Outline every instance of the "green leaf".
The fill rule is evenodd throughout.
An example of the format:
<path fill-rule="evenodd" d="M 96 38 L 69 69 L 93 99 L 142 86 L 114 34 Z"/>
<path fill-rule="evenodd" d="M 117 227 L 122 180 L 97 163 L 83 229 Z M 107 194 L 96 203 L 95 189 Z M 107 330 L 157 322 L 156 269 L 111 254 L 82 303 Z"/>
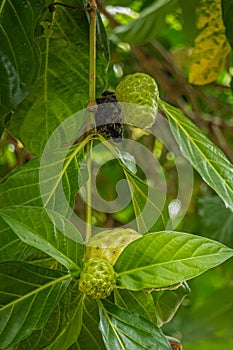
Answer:
<path fill-rule="evenodd" d="M 233 247 L 233 229 L 232 231 L 233 223 L 233 214 L 230 210 L 226 208 L 224 204 L 220 198 L 216 196 L 212 197 L 208 197 L 200 198 L 198 202 L 198 212 L 200 219 L 201 229 L 201 233 L 210 238 L 215 239 L 229 246 Z"/>
<path fill-rule="evenodd" d="M 37 265 L 41 265 L 45 267 L 53 268 L 57 268 L 59 264 L 56 260 L 52 259 L 41 251 L 27 244 L 23 243 L 21 239 L 12 231 L 7 223 L 0 217 L 0 262 L 13 261 L 24 261 L 36 263 Z"/>
<path fill-rule="evenodd" d="M 84 156 L 84 148 L 90 138 L 89 136 L 82 142 L 70 148 L 64 147 L 63 149 L 60 144 L 59 151 L 54 151 L 54 145 L 56 141 L 56 134 L 52 139 L 53 142 L 49 144 L 41 158 L 39 170 L 39 177 L 40 195 L 43 201 L 43 204 L 46 208 L 60 212 L 63 216 L 70 217 L 73 213 L 73 208 L 75 200 L 75 197 L 80 188 L 88 179 L 87 167 L 85 162 L 81 162 Z"/>
<path fill-rule="evenodd" d="M 154 300 L 155 304 L 155 312 L 157 320 L 157 326 L 161 327 L 164 323 L 168 323 L 173 317 L 184 299 L 190 292 L 190 288 L 188 286 L 186 282 L 185 282 L 177 289 L 173 290 L 169 290 L 153 291 L 151 294 Z"/>
<path fill-rule="evenodd" d="M 8 261 L 25 260 L 31 256 L 35 251 L 36 250 L 32 247 L 23 243 L 18 237 L 18 236 L 13 233 L 9 227 L 0 216 L 0 262 Z"/>
<path fill-rule="evenodd" d="M 52 311 L 65 291 L 71 279 L 70 275 L 60 271 L 57 271 L 18 261 L 19 262 L 8 262 L 0 264 L 0 291 L 1 299 L 0 318 L 0 347 L 3 349 L 21 340 L 32 333 L 33 330 L 42 328 L 46 323 Z"/>
<path fill-rule="evenodd" d="M 158 186 L 151 187 L 141 179 L 135 174 L 135 169 L 129 164 L 130 160 L 129 157 L 129 162 L 124 159 L 125 153 L 118 149 L 115 149 L 116 155 L 117 153 L 119 163 L 124 171 L 125 176 L 127 180 L 131 195 L 131 199 L 133 206 L 135 217 L 135 225 L 134 229 L 141 233 L 148 232 L 152 227 L 156 230 L 160 230 L 165 229 L 168 221 L 168 215 L 166 205 L 166 196 L 163 192 L 158 189 Z M 141 160 L 136 158 L 135 163 L 141 165 Z"/>
<path fill-rule="evenodd" d="M 84 248 L 82 238 L 80 234 L 70 221 L 55 212 L 38 207 L 24 207 L 16 206 L 7 208 L 1 210 L 0 214 L 5 221 L 23 242 L 43 251 L 65 266 L 66 268 L 77 276 L 79 275 L 81 269 L 83 253 Z M 64 227 L 62 232 L 57 229 L 57 226 Z"/>
<path fill-rule="evenodd" d="M 109 172 L 104 173 L 105 176 L 103 178 L 104 186 L 101 186 L 99 192 L 105 194 L 106 198 L 113 200 L 107 196 L 111 190 L 111 188 L 106 181 L 106 176 L 111 177 L 115 184 L 122 179 L 124 179 L 124 186 L 118 189 L 119 203 L 121 207 L 126 204 L 121 213 L 123 217 L 125 209 L 126 221 L 130 222 L 130 227 L 136 230 L 140 233 L 144 233 L 149 231 L 153 226 L 153 230 L 162 230 L 166 228 L 169 218 L 166 203 L 166 195 L 163 190 L 163 185 L 162 180 L 157 182 L 152 178 L 146 176 L 145 182 L 136 174 L 137 170 L 136 163 L 139 168 L 141 164 L 143 171 L 148 172 L 150 170 L 143 168 L 146 155 L 140 147 L 141 154 L 136 154 L 135 149 L 130 152 L 134 155 L 129 157 L 128 152 L 135 146 L 126 142 L 126 143 L 123 142 L 119 147 L 113 146 L 110 144 L 101 145 L 101 156 L 105 162 L 113 157 L 118 161 L 120 168 L 122 174 L 117 175 L 117 171 L 115 168 L 114 171 L 115 177 L 112 177 L 113 171 L 113 167 L 112 162 L 109 168 Z M 123 218 L 117 212 L 114 216 L 119 219 Z M 131 204 L 133 207 L 134 213 L 134 217 L 131 216 Z M 154 186 L 150 186 L 146 182 L 151 180 Z M 106 210 L 109 209 L 109 203 L 106 207 Z M 125 185 L 125 179 L 127 180 L 127 184 Z M 162 190 L 159 189 L 161 185 Z M 147 165 L 150 167 L 149 162 Z"/>
<path fill-rule="evenodd" d="M 161 29 L 166 26 L 165 22 L 165 18 L 167 14 L 177 7 L 177 0 L 160 0 L 153 2 L 153 4 L 146 8 L 141 12 L 139 17 L 134 21 L 125 26 L 120 26 L 115 29 L 115 32 L 121 41 L 128 42 L 135 45 L 142 44 L 155 40 L 161 32 Z"/>
<path fill-rule="evenodd" d="M 128 169 L 128 171 L 132 173 L 132 174 L 136 174 L 137 170 L 135 157 L 131 154 L 127 152 L 123 151 L 122 151 L 118 148 L 115 147 L 115 151 L 117 154 L 119 158 L 118 160 L 122 165 L 123 166 Z"/>
<path fill-rule="evenodd" d="M 136 230 L 141 233 L 148 232 L 152 227 L 157 230 L 165 228 L 168 220 L 166 209 L 166 198 L 165 194 L 156 188 L 151 186 L 149 186 L 145 183 L 138 177 L 128 171 L 128 169 L 125 169 L 125 173 L 132 196 L 132 202 L 134 210 L 136 223 Z"/>
<path fill-rule="evenodd" d="M 140 291 L 135 292 L 117 288 L 119 289 L 114 289 L 114 300 L 115 304 L 128 310 L 134 313 L 136 313 L 140 315 L 148 320 L 153 323 L 156 324 L 157 321 L 156 318 L 154 306 L 154 302 L 153 298 L 151 294 Z"/>
<path fill-rule="evenodd" d="M 189 119 L 184 116 L 180 110 L 162 101 L 159 101 L 160 106 L 167 116 L 172 132 L 178 144 L 183 155 L 199 173 L 205 182 L 216 191 L 220 198 L 224 201 L 225 205 L 233 211 L 233 172 L 232 170 L 233 166 L 221 150 L 216 147 L 203 133 L 200 129 L 193 124 Z"/>
<path fill-rule="evenodd" d="M 14 349 L 15 350 L 28 350 L 29 348 L 32 350 L 67 350 L 77 339 L 82 326 L 82 310 L 84 295 L 79 292 L 77 286 L 77 282 L 71 281 L 66 291 L 51 314 L 47 323 L 42 329 L 34 331 L 31 335 L 24 340 L 18 343 Z"/>
<path fill-rule="evenodd" d="M 1 1 L 0 10 L 0 40 L 1 44 L 0 55 L 0 73 L 1 79 L 0 98 L 1 112 L 0 119 L 5 116 L 23 100 L 28 96 L 30 88 L 34 82 L 37 76 L 39 67 L 39 53 L 38 48 L 34 40 L 34 29 L 41 12 L 45 6 L 45 2 L 41 0 L 35 2 L 30 0 L 26 3 L 23 1 L 14 2 L 7 0 Z"/>
<path fill-rule="evenodd" d="M 60 333 L 56 337 L 54 341 L 47 346 L 46 350 L 65 350 L 69 348 L 77 339 L 81 330 L 82 324 L 82 320 L 83 302 L 84 294 L 79 293 L 78 297 L 74 300 L 70 300 L 68 297 L 65 305 L 62 305 L 60 318 L 59 321 L 63 320 L 62 325 L 62 329 L 59 323 L 59 329 Z M 67 320 L 64 323 L 64 317 Z M 64 316 L 62 314 L 66 312 Z M 76 287 L 77 289 L 77 284 Z"/>
<path fill-rule="evenodd" d="M 102 300 L 99 304 L 100 320 L 100 328 L 106 348 L 108 350 L 125 350 L 130 349 L 134 350 L 138 349 L 157 349 L 170 350 L 171 348 L 169 343 L 159 328 L 158 328 L 152 323 L 137 314 L 134 314 L 124 309 L 117 306 L 106 300 Z"/>
<path fill-rule="evenodd" d="M 84 300 L 83 309 L 83 322 L 81 332 L 77 342 L 68 350 L 106 350 L 103 341 L 101 334 L 99 330 L 99 315 L 98 308 L 97 304 L 95 300 L 86 296 Z"/>
<path fill-rule="evenodd" d="M 15 205 L 20 205 L 47 206 L 50 210 L 55 210 L 66 216 L 70 215 L 74 202 L 75 196 L 83 182 L 85 182 L 88 176 L 85 169 L 81 169 L 79 164 L 83 156 L 82 150 L 87 141 L 69 148 L 59 149 L 44 156 L 43 161 L 39 158 L 35 158 L 23 165 L 19 166 L 8 174 L 0 184 L 0 207 L 5 207 Z"/>
<path fill-rule="evenodd" d="M 0 206 L 5 207 L 13 205 L 22 205 L 26 204 L 33 205 L 42 206 L 42 201 L 40 197 L 39 180 L 39 158 L 34 158 L 25 164 L 17 167 L 13 170 L 1 181 L 0 186 Z"/>
<path fill-rule="evenodd" d="M 233 35 L 232 31 L 233 23 L 233 4 L 231 0 L 221 0 L 222 7 L 222 11 L 223 21 L 225 26 L 227 39 L 230 44 L 232 49 L 233 49 Z"/>
<path fill-rule="evenodd" d="M 233 256 L 233 250 L 217 242 L 191 234 L 165 231 L 163 232 L 150 233 L 129 244 L 121 254 L 115 264 L 114 267 L 117 273 L 117 284 L 122 288 L 133 290 L 138 290 L 146 288 L 154 288 L 167 287 L 184 281 L 190 279 L 223 262 Z"/>
<path fill-rule="evenodd" d="M 34 31 L 35 23 L 33 27 L 33 40 L 37 45 L 39 52 L 39 62 L 32 64 L 30 59 L 29 65 L 38 68 L 39 64 L 39 71 L 38 76 L 33 86 L 30 90 L 27 98 L 17 109 L 11 119 L 9 127 L 10 132 L 22 141 L 26 148 L 32 153 L 36 155 L 40 155 L 48 139 L 57 126 L 70 116 L 87 106 L 88 101 L 89 81 L 89 16 L 85 11 L 68 9 L 61 6 L 56 6 L 56 10 L 51 14 L 46 6 L 44 13 L 42 18 L 36 18 L 36 30 Z M 108 49 L 105 31 L 100 16 L 97 16 L 97 95 L 101 94 L 106 84 L 106 73 L 108 62 Z M 12 24 L 6 30 L 11 31 L 14 26 L 15 20 L 14 10 L 7 17 L 7 21 Z M 70 0 L 69 5 L 73 5 L 79 8 L 83 8 L 86 4 L 81 0 Z M 80 129 L 85 119 L 84 113 L 78 122 L 77 134 Z M 20 52 L 24 52 L 24 41 L 19 40 Z M 19 11 L 19 18 L 22 22 L 22 27 L 24 27 L 24 23 L 27 17 L 22 17 Z M 7 50 L 10 51 L 10 47 L 14 45 L 14 42 L 8 42 Z M 32 3 L 31 8 L 37 7 L 39 3 Z M 40 6 L 40 11 L 44 9 L 44 3 Z M 26 66 L 28 61 L 23 54 Z M 14 33 L 16 40 L 19 34 Z M 20 28 L 21 32 L 26 29 Z"/>

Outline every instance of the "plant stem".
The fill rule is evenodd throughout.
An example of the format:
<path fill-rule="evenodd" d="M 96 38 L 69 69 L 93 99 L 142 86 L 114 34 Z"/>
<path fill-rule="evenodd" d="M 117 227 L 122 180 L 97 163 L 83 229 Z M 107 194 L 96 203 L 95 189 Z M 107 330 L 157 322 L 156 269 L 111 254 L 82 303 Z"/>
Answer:
<path fill-rule="evenodd" d="M 89 177 L 87 182 L 86 191 L 86 217 L 86 232 L 85 243 L 86 245 L 89 241 L 92 235 L 92 196 L 91 192 L 92 186 L 92 173 L 91 175 L 92 168 L 91 159 L 92 153 L 92 149 L 93 141 L 90 141 L 87 145 L 87 168 Z"/>
<path fill-rule="evenodd" d="M 90 23 L 89 44 L 89 105 L 90 107 L 94 105 L 96 105 L 96 8 L 97 10 L 96 1 L 94 0 L 90 0 L 88 1 L 88 5 L 90 8 L 89 12 L 90 18 Z"/>
<path fill-rule="evenodd" d="M 89 45 L 89 102 L 88 106 L 90 109 L 91 114 L 91 107 L 96 106 L 96 12 L 97 6 L 95 0 L 89 0 L 88 4 L 90 20 Z M 88 243 L 92 235 L 92 196 L 91 192 L 92 186 L 92 177 L 91 170 L 92 172 L 91 159 L 93 140 L 87 146 L 87 166 L 89 177 L 87 184 L 87 188 L 86 198 L 87 202 L 86 207 L 86 233 L 85 244 Z"/>

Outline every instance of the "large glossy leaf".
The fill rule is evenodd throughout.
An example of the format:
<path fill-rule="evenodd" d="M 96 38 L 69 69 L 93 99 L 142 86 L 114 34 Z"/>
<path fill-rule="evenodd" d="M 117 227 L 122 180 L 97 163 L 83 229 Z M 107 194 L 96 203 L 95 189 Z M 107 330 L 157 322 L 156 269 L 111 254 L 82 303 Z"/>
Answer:
<path fill-rule="evenodd" d="M 79 337 L 75 344 L 73 344 L 69 350 L 106 350 L 101 334 L 99 330 L 99 317 L 98 306 L 95 300 L 85 296 L 83 307 L 83 320 L 81 332 Z"/>
<path fill-rule="evenodd" d="M 143 233 L 148 232 L 152 227 L 156 230 L 160 230 L 166 228 L 168 220 L 168 216 L 166 204 L 166 198 L 164 193 L 153 187 L 149 186 L 137 177 L 127 171 L 126 175 L 131 192 L 132 196 L 132 202 L 134 210 L 135 215 L 135 219 L 137 226 L 136 228 L 138 232 Z"/>
<path fill-rule="evenodd" d="M 233 21 L 233 4 L 231 0 L 221 0 L 222 8 L 223 21 L 225 26 L 226 34 L 228 40 L 232 48 L 233 48 L 233 35 L 232 31 Z"/>
<path fill-rule="evenodd" d="M 38 205 L 42 206 L 42 201 L 40 197 L 39 180 L 39 158 L 34 158 L 25 164 L 17 167 L 12 171 L 1 181 L 0 186 L 0 206 L 5 207 L 13 205 L 21 205 L 25 204 L 34 205 Z"/>
<path fill-rule="evenodd" d="M 128 245 L 119 257 L 114 266 L 117 273 L 117 282 L 120 287 L 132 290 L 138 290 L 146 288 L 152 288 L 167 287 L 192 278 L 221 263 L 233 256 L 233 250 L 217 242 L 191 234 L 165 231 L 147 234 Z"/>
<path fill-rule="evenodd" d="M 168 215 L 166 203 L 166 197 L 165 193 L 161 191 L 157 186 L 151 186 L 139 178 L 135 172 L 131 170 L 130 164 L 128 166 L 127 159 L 122 163 L 123 153 L 118 159 L 124 171 L 128 184 L 130 190 L 132 203 L 134 211 L 135 218 L 134 227 L 138 232 L 143 233 L 148 232 L 152 227 L 156 230 L 160 230 L 165 229 L 168 221 Z M 140 161 L 136 158 L 135 162 L 140 166 Z M 117 150 L 117 155 L 121 154 L 121 150 Z M 150 180 L 149 178 L 145 179 L 149 182 Z M 130 163 L 130 159 L 128 162 Z"/>
<path fill-rule="evenodd" d="M 169 343 L 159 328 L 158 328 L 152 323 L 137 314 L 134 314 L 124 309 L 117 306 L 106 300 L 104 300 L 99 303 L 100 305 L 99 309 L 100 313 L 100 328 L 104 341 L 107 350 L 125 350 L 130 349 L 135 350 L 148 349 L 161 350 L 159 349 L 170 350 L 171 348 Z"/>
<path fill-rule="evenodd" d="M 33 39 L 39 50 L 39 62 L 31 63 L 24 54 L 24 46 L 25 40 L 21 41 L 20 33 L 18 38 L 18 33 L 14 33 L 15 40 L 17 40 L 20 51 L 24 58 L 25 64 L 34 67 L 39 65 L 39 73 L 34 85 L 29 91 L 29 95 L 17 109 L 11 119 L 9 130 L 22 141 L 25 146 L 34 154 L 38 155 L 42 153 L 45 144 L 54 129 L 63 121 L 74 113 L 86 107 L 88 102 L 89 80 L 89 16 L 86 11 L 69 9 L 59 6 L 56 7 L 56 11 L 50 13 L 45 3 L 41 5 L 35 2 L 31 2 L 31 8 L 38 7 L 44 10 L 43 17 L 39 19 L 35 19 L 33 25 Z M 103 25 L 100 16 L 97 17 L 97 95 L 103 91 L 106 83 L 106 71 L 108 62 L 107 41 Z M 9 25 L 5 30 L 6 32 L 11 31 L 15 20 L 15 14 L 13 10 L 8 14 L 4 14 Z M 27 21 L 27 16 L 21 16 L 20 10 L 17 17 L 21 23 L 20 32 L 25 31 L 25 21 Z M 85 7 L 86 2 L 79 0 L 71 0 L 68 4 L 81 8 Z M 10 41 L 5 45 L 8 52 L 14 50 L 15 43 Z M 80 117 L 78 132 L 84 121 Z M 35 24 L 37 24 L 35 32 L 34 31 Z"/>
<path fill-rule="evenodd" d="M 25 98 L 29 93 L 30 88 L 36 79 L 39 67 L 39 50 L 34 40 L 34 30 L 42 9 L 46 6 L 44 1 L 40 0 L 36 2 L 32 0 L 26 2 L 21 0 L 14 2 L 7 0 L 5 1 L 1 1 L 0 10 L 0 40 L 1 44 L 0 55 L 0 74 L 1 78 L 0 87 L 0 103 L 1 107 L 0 116 L 0 121 L 5 116 Z"/>
<path fill-rule="evenodd" d="M 121 144 L 117 147 L 107 143 L 98 148 L 103 154 L 104 162 L 106 162 L 114 157 L 119 163 L 123 174 L 120 174 L 121 178 L 115 179 L 119 181 L 123 179 L 123 184 L 119 184 L 117 190 L 118 197 L 114 204 L 111 208 L 116 209 L 117 205 L 127 211 L 128 217 L 130 220 L 130 227 L 133 228 L 142 234 L 149 231 L 153 227 L 154 230 L 164 230 L 169 220 L 166 202 L 166 192 L 163 181 L 156 172 L 154 164 L 151 165 L 148 161 L 144 162 L 148 154 L 143 147 L 135 148 L 135 142 L 131 142 L 128 140 L 122 140 Z M 143 170 L 145 178 L 144 182 L 138 175 L 136 165 Z M 134 218 L 129 215 L 131 207 L 130 204 L 132 204 L 134 213 Z M 112 171 L 112 167 L 109 172 L 104 175 L 111 177 Z M 106 202 L 106 210 L 107 212 L 110 206 L 109 202 Z M 118 213 L 114 216 L 118 218 Z M 102 194 L 105 191 L 101 189 Z M 149 186 L 148 183 L 154 184 Z"/>
<path fill-rule="evenodd" d="M 87 168 L 85 162 L 80 163 L 84 155 L 84 148 L 89 139 L 88 137 L 82 142 L 74 146 L 69 150 L 65 147 L 59 147 L 59 151 L 54 151 L 53 143 L 46 148 L 40 162 L 39 175 L 40 194 L 42 198 L 45 207 L 59 212 L 66 217 L 70 217 L 73 213 L 74 199 L 81 186 L 85 183 L 88 177 Z M 56 136 L 52 140 L 56 143 Z"/>
<path fill-rule="evenodd" d="M 189 294 L 190 290 L 186 282 L 185 282 L 177 289 L 171 290 L 167 290 L 153 291 L 151 294 L 155 303 L 155 311 L 157 322 L 157 324 L 160 328 L 165 323 L 170 322 L 173 317 L 181 304 L 184 298 Z"/>
<path fill-rule="evenodd" d="M 13 232 L 2 218 L 0 218 L 0 262 L 12 260 L 11 261 L 21 260 L 25 260 L 31 256 L 34 252 L 35 250 L 34 248 L 23 243 Z"/>
<path fill-rule="evenodd" d="M 68 296 L 65 306 L 67 309 L 68 313 L 67 311 L 64 318 L 63 314 L 67 310 L 62 307 L 61 312 L 61 317 L 63 320 L 62 329 L 60 326 L 60 334 L 57 336 L 55 341 L 47 347 L 50 350 L 65 350 L 69 348 L 77 339 L 80 333 L 82 326 L 83 307 L 83 303 L 84 295 L 80 293 L 77 298 L 72 300 Z M 64 322 L 65 316 L 66 318 L 66 322 Z M 75 285 L 76 290 L 78 285 Z"/>
<path fill-rule="evenodd" d="M 125 26 L 116 27 L 115 32 L 118 36 L 120 40 L 128 42 L 131 44 L 145 44 L 145 43 L 156 39 L 156 38 L 161 32 L 161 28 L 165 28 L 165 16 L 177 7 L 177 0 L 160 0 L 154 2 L 148 7 L 143 10 L 138 18 L 134 21 Z"/>
<path fill-rule="evenodd" d="M 41 267 L 27 263 L 19 262 L 6 262 L 0 264 L 0 293 L 1 297 L 0 320 L 0 346 L 2 350 L 10 345 L 18 342 L 30 334 L 33 330 L 42 328 L 46 323 L 51 313 L 66 289 L 71 280 L 71 276 L 66 273 Z"/>
<path fill-rule="evenodd" d="M 154 300 L 151 294 L 152 293 L 148 293 L 141 291 L 139 291 L 135 292 L 122 289 L 115 289 L 114 292 L 114 300 L 115 304 L 124 308 L 134 313 L 136 313 L 147 319 L 152 322 L 152 323 L 157 324 L 154 305 Z"/>
<path fill-rule="evenodd" d="M 233 166 L 221 150 L 216 147 L 204 134 L 201 130 L 196 127 L 189 119 L 184 116 L 180 110 L 160 100 L 160 106 L 167 116 L 172 132 L 176 139 L 180 147 L 180 149 L 185 158 L 189 161 L 202 177 L 205 182 L 216 191 L 220 198 L 224 201 L 225 205 L 233 211 Z"/>
<path fill-rule="evenodd" d="M 199 199 L 198 204 L 198 212 L 200 219 L 201 233 L 207 237 L 218 240 L 227 245 L 233 247 L 233 214 L 230 210 L 226 208 L 224 204 L 219 197 L 215 196 L 211 197 L 206 197 Z"/>
<path fill-rule="evenodd" d="M 59 264 L 58 262 L 41 251 L 29 245 L 24 243 L 10 228 L 8 224 L 0 217 L 0 262 L 13 261 L 29 261 L 35 263 L 35 260 L 37 265 L 41 265 L 45 267 L 53 268 L 57 268 Z"/>
<path fill-rule="evenodd" d="M 14 207 L 9 207 L 1 210 L 0 215 L 15 233 L 23 242 L 43 251 L 55 259 L 62 264 L 75 275 L 79 275 L 82 263 L 82 259 L 84 247 L 81 235 L 69 220 L 55 212 L 38 207 L 26 207 L 16 206 Z M 61 232 L 56 226 L 63 226 L 63 231 Z"/>
<path fill-rule="evenodd" d="M 79 292 L 77 286 L 76 282 L 72 281 L 65 292 L 57 305 L 51 314 L 47 323 L 42 329 L 35 331 L 28 337 L 24 340 L 17 344 L 14 350 L 29 350 L 27 349 L 36 350 L 67 350 L 77 340 L 82 324 L 82 312 L 84 295 Z"/>
<path fill-rule="evenodd" d="M 68 152 L 68 149 L 62 149 L 49 153 L 42 163 L 40 158 L 34 158 L 27 163 L 18 167 L 10 173 L 0 184 L 0 207 L 5 207 L 15 205 L 22 205 L 45 206 L 50 209 L 55 210 L 66 216 L 71 214 L 74 203 L 75 196 L 78 191 L 80 186 L 86 181 L 87 175 L 85 168 L 81 173 L 79 163 L 83 156 L 78 150 L 83 148 L 85 143 L 73 146 Z"/>

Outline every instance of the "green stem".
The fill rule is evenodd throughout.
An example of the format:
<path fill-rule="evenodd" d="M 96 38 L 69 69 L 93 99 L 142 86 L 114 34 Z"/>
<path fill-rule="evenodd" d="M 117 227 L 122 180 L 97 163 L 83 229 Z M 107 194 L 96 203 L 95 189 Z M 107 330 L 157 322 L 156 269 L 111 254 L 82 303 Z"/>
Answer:
<path fill-rule="evenodd" d="M 89 45 L 89 103 L 88 107 L 96 106 L 96 12 L 97 6 L 95 0 L 89 0 L 88 4 L 90 20 Z M 86 233 L 85 244 L 87 244 L 91 238 L 92 234 L 92 196 L 91 192 L 92 186 L 92 176 L 91 172 L 92 168 L 91 163 L 91 155 L 92 151 L 93 141 L 91 141 L 87 146 L 87 166 L 89 177 L 87 184 L 86 191 L 87 189 L 86 198 L 87 202 L 86 207 Z"/>
<path fill-rule="evenodd" d="M 89 141 L 91 142 L 87 144 L 87 168 L 89 177 L 87 182 L 86 191 L 86 203 L 87 201 L 86 208 L 86 233 L 85 244 L 87 244 L 91 238 L 92 234 L 92 196 L 91 192 L 92 188 L 92 162 L 91 164 L 92 151 L 93 141 Z"/>
<path fill-rule="evenodd" d="M 95 0 L 88 0 L 88 4 L 90 8 L 89 12 L 90 18 L 90 24 L 89 43 L 89 106 L 92 106 L 96 104 L 96 8 L 97 8 Z"/>

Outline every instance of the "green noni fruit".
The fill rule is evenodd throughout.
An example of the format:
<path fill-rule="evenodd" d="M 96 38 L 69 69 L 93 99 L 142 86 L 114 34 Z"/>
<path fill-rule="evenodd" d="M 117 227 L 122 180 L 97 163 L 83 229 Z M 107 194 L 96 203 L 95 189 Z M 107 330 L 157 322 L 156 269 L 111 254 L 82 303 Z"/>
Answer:
<path fill-rule="evenodd" d="M 116 89 L 116 97 L 119 102 L 124 102 L 121 106 L 124 116 L 124 123 L 128 123 L 137 127 L 144 128 L 151 127 L 155 121 L 158 110 L 158 106 L 159 94 L 158 87 L 156 81 L 150 76 L 146 74 L 142 73 L 137 73 L 133 74 L 130 74 L 126 76 L 121 80 Z"/>
<path fill-rule="evenodd" d="M 86 247 L 85 254 L 85 258 L 101 258 L 107 261 L 113 266 L 118 257 L 128 244 L 142 236 L 141 234 L 132 229 L 127 229 L 117 228 L 112 230 L 107 230 L 97 234 L 91 238 Z"/>
<path fill-rule="evenodd" d="M 84 259 L 83 268 L 80 275 L 79 285 L 79 289 L 81 292 L 86 294 L 93 298 L 105 298 L 110 295 L 114 288 L 116 284 L 116 277 L 115 272 L 111 264 L 110 264 L 105 260 L 97 258 L 91 258 L 89 259 Z"/>

